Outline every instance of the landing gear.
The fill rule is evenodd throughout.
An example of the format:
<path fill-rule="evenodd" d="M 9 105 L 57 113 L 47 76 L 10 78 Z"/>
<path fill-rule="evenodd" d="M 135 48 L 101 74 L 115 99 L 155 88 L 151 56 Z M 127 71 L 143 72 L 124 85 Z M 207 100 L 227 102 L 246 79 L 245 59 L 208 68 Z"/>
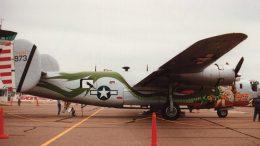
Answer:
<path fill-rule="evenodd" d="M 218 109 L 217 112 L 217 116 L 218 114 L 219 118 L 226 118 L 228 114 L 228 110 L 222 110 Z"/>
<path fill-rule="evenodd" d="M 188 105 L 187 108 L 188 108 L 190 113 L 192 113 L 193 108 L 191 108 L 193 107 Z"/>
<path fill-rule="evenodd" d="M 171 107 L 169 103 L 167 104 L 166 105 L 162 107 L 161 112 L 163 118 L 169 120 L 175 120 L 179 118 L 181 110 L 180 109 L 179 105 L 177 105 L 173 104 L 172 110 Z"/>
<path fill-rule="evenodd" d="M 169 86 L 169 99 L 167 103 L 161 108 L 161 113 L 163 118 L 169 120 L 175 120 L 179 118 L 180 114 L 181 110 L 180 112 L 180 108 L 179 105 L 175 104 L 174 105 L 173 96 L 173 88 L 171 83 Z"/>

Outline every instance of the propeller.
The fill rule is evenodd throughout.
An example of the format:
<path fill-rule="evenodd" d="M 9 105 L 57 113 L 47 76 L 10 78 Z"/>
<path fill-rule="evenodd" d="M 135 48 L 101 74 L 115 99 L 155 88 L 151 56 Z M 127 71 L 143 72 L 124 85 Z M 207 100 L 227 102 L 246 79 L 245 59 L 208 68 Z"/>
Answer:
<path fill-rule="evenodd" d="M 236 66 L 235 70 L 234 68 L 235 76 L 236 77 L 240 77 L 240 75 L 238 75 L 239 70 L 240 70 L 242 65 L 244 61 L 244 59 L 242 56 L 241 58 Z"/>

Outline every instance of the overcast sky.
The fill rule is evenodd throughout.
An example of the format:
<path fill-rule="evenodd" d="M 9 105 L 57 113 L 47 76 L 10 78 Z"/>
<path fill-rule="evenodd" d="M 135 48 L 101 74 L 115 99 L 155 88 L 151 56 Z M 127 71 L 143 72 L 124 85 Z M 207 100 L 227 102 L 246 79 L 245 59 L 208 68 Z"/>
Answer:
<path fill-rule="evenodd" d="M 17 38 L 21 38 L 29 40 L 37 45 L 41 53 L 50 54 L 58 60 L 62 71 L 81 71 L 94 70 L 95 64 L 99 70 L 106 68 L 116 71 L 121 70 L 121 66 L 129 65 L 133 71 L 144 72 L 147 64 L 149 64 L 150 69 L 154 70 L 173 57 L 197 41 L 209 37 L 226 33 L 235 32 L 241 32 L 248 35 L 248 39 L 220 59 L 219 63 L 229 62 L 234 67 L 242 56 L 246 57 L 240 73 L 244 78 L 260 80 L 260 10 L 260 1 L 252 0 L 219 0 L 215 1 L 209 0 L 117 0 L 10 0 L 0 0 L 0 17 L 4 19 L 2 28 L 18 32 Z"/>

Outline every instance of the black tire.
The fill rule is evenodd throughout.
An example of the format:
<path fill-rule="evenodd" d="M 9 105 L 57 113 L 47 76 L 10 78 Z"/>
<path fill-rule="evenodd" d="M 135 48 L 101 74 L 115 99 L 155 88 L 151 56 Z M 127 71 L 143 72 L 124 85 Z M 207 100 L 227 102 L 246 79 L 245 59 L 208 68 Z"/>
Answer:
<path fill-rule="evenodd" d="M 193 108 L 192 107 L 188 105 L 187 108 L 188 108 L 190 113 L 192 113 Z"/>
<path fill-rule="evenodd" d="M 163 118 L 169 120 L 175 120 L 179 118 L 181 110 L 180 109 L 179 105 L 173 105 L 173 111 L 171 114 L 170 109 L 170 104 L 167 104 L 161 108 L 161 113 Z"/>
<path fill-rule="evenodd" d="M 228 110 L 217 110 L 217 114 L 219 117 L 220 118 L 226 118 L 228 114 Z"/>

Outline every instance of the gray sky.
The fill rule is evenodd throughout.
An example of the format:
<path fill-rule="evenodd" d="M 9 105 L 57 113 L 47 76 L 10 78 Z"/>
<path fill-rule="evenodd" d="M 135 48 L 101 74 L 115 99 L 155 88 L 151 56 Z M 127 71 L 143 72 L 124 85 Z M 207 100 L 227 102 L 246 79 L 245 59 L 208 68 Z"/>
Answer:
<path fill-rule="evenodd" d="M 260 64 L 258 66 L 260 54 L 260 1 L 238 0 L 220 0 L 216 1 L 206 0 L 166 0 L 162 1 L 156 0 L 52 0 L 0 0 L 0 17 L 4 18 L 3 29 L 8 29 L 18 32 L 17 38 L 21 38 L 29 40 L 37 45 L 40 52 L 50 54 L 58 60 L 62 71 L 81 71 L 94 70 L 95 64 L 99 70 L 106 68 L 116 71 L 121 70 L 122 66 L 127 65 L 137 72 L 144 72 L 147 63 L 154 70 L 173 57 L 200 39 L 231 32 L 241 32 L 248 35 L 248 39 L 220 59 L 219 63 L 229 62 L 234 67 L 242 56 L 246 57 L 240 73 L 244 78 L 260 80 Z"/>

